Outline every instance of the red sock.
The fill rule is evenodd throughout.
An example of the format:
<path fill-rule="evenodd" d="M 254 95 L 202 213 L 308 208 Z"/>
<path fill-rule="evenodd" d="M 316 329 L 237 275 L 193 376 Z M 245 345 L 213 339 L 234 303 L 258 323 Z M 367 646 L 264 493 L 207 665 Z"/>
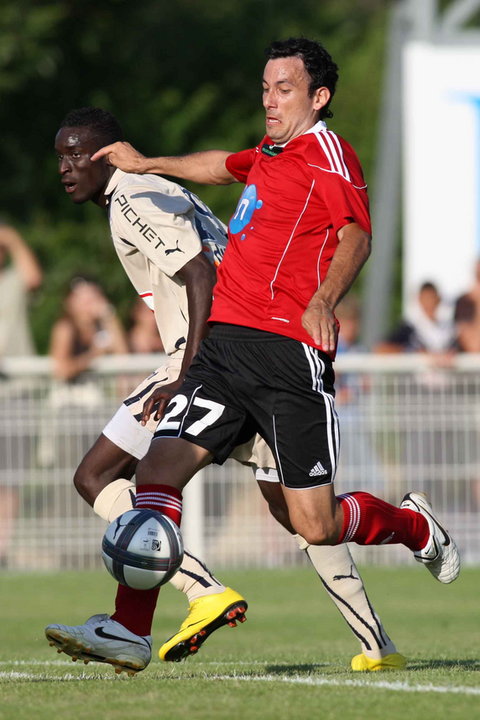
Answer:
<path fill-rule="evenodd" d="M 338 497 L 344 513 L 344 520 L 342 534 L 338 542 L 355 542 L 362 545 L 396 544 L 401 543 L 405 545 L 411 550 L 419 550 L 427 544 L 430 534 L 429 527 L 427 521 L 421 514 L 411 510 L 398 508 L 368 493 L 362 492 L 353 492 Z"/>
<path fill-rule="evenodd" d="M 151 630 L 158 597 L 160 588 L 149 590 L 138 590 L 119 584 L 115 600 L 115 611 L 111 617 L 132 632 L 138 635 L 146 636 L 151 634 Z"/>
<path fill-rule="evenodd" d="M 150 484 L 137 486 L 135 508 L 150 508 L 166 515 L 171 519 L 180 527 L 182 512 L 182 496 L 181 492 L 172 486 L 156 484 Z"/>
<path fill-rule="evenodd" d="M 115 602 L 115 612 L 111 617 L 135 634 L 144 636 L 150 634 L 159 591 L 159 587 L 152 590 L 137 590 L 119 584 Z M 151 508 L 166 515 L 179 526 L 181 521 L 182 505 L 182 495 L 176 488 L 166 485 L 151 484 L 137 486 L 135 508 Z"/>

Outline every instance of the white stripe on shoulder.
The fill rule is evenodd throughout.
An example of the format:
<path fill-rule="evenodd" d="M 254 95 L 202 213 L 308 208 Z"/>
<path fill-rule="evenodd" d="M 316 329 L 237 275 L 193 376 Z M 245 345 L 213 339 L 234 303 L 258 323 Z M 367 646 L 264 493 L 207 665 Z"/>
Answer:
<path fill-rule="evenodd" d="M 344 153 L 337 135 L 334 132 L 326 130 L 313 133 L 317 139 L 330 165 L 330 169 L 321 167 L 315 164 L 309 163 L 310 166 L 315 167 L 338 174 L 345 178 L 348 182 L 352 183 L 352 179 L 344 158 Z"/>
<path fill-rule="evenodd" d="M 330 163 L 331 170 L 341 175 L 350 182 L 350 175 L 346 167 L 343 157 L 343 153 L 337 139 L 337 144 L 333 141 L 332 136 L 335 134 L 325 130 L 325 131 L 315 134 Z"/>
<path fill-rule="evenodd" d="M 337 155 L 338 159 L 343 170 L 343 174 L 347 180 L 351 181 L 351 177 L 349 171 L 345 162 L 343 150 L 337 135 L 331 131 L 326 131 L 325 134 L 331 143 L 336 147 Z"/>
<path fill-rule="evenodd" d="M 330 165 L 330 172 L 338 172 L 337 168 L 336 168 L 328 146 L 323 137 L 323 133 L 319 132 L 315 132 L 314 134 L 323 150 L 328 161 Z"/>

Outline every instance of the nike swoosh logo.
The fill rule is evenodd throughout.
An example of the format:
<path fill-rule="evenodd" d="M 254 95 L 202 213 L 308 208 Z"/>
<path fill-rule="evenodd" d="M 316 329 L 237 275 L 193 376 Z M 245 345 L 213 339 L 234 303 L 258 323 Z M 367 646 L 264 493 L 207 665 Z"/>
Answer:
<path fill-rule="evenodd" d="M 444 542 L 442 543 L 445 547 L 446 546 L 450 545 L 450 539 L 447 533 L 446 532 L 437 520 L 426 510 L 423 511 L 427 513 L 434 523 L 441 531 L 444 537 Z"/>
<path fill-rule="evenodd" d="M 95 628 L 95 634 L 100 638 L 116 640 L 124 642 L 128 642 L 134 644 L 143 645 L 147 644 L 150 648 L 150 645 L 147 640 L 140 642 L 132 640 L 128 640 L 124 637 L 117 636 L 104 631 L 103 627 Z"/>
<path fill-rule="evenodd" d="M 207 616 L 206 618 L 201 618 L 203 619 L 194 622 L 184 627 L 186 628 L 183 629 L 186 629 L 193 626 L 199 624 L 197 623 L 205 622 L 203 621 L 207 620 Z"/>

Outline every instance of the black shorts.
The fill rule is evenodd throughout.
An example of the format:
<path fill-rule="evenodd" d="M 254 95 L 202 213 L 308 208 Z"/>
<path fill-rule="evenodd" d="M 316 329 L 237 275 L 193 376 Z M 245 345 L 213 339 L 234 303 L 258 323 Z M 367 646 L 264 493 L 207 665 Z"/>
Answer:
<path fill-rule="evenodd" d="M 183 385 L 171 401 L 155 432 L 154 438 L 181 437 L 210 451 L 216 463 L 222 464 L 236 446 L 250 439 L 257 432 L 264 438 L 274 454 L 280 482 L 290 488 L 308 488 L 331 483 L 335 476 L 339 450 L 338 418 L 334 406 L 334 373 L 330 359 L 323 353 L 301 342 L 275 334 L 238 326 L 219 324 L 213 326 L 210 335 L 203 343 L 187 374 Z"/>

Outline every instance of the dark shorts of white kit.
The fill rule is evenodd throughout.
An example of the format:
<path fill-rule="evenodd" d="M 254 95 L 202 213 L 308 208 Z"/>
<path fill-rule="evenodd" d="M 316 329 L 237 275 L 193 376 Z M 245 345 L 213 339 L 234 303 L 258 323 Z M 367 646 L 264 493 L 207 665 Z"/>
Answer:
<path fill-rule="evenodd" d="M 178 393 L 171 401 L 154 434 L 155 438 L 180 437 L 209 450 L 217 464 L 223 464 L 235 446 L 247 441 L 257 432 L 264 438 L 274 454 L 280 481 L 287 487 L 297 489 L 310 488 L 331 483 L 335 477 L 339 450 L 338 418 L 334 406 L 334 373 L 330 359 L 325 354 L 306 344 L 283 336 L 234 325 L 217 324 L 203 343 Z"/>

